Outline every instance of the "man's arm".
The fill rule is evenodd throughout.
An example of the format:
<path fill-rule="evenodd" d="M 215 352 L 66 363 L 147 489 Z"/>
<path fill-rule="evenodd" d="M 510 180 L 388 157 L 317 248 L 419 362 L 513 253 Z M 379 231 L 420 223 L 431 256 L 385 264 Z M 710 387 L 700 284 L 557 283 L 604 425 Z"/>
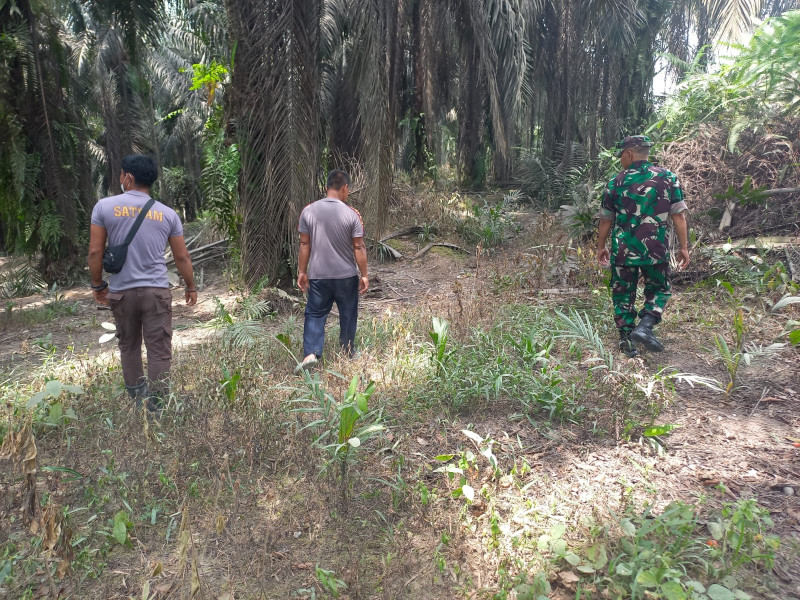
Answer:
<path fill-rule="evenodd" d="M 185 297 L 187 305 L 191 306 L 196 304 L 197 300 L 197 292 L 195 285 L 191 259 L 183 236 L 174 236 L 168 238 L 169 244 L 172 251 L 176 267 L 180 275 L 186 283 L 186 288 Z"/>
<path fill-rule="evenodd" d="M 690 259 L 690 255 L 688 245 L 688 229 L 685 210 L 674 214 L 670 215 L 677 234 L 680 248 L 678 253 L 679 259 L 679 269 L 683 270 L 689 265 Z"/>
<path fill-rule="evenodd" d="M 597 259 L 601 266 L 607 266 L 610 261 L 610 252 L 606 245 L 608 237 L 614 221 L 601 217 L 599 221 L 598 232 Z"/>
<path fill-rule="evenodd" d="M 298 286 L 304 294 L 308 288 L 308 281 L 307 270 L 311 252 L 311 238 L 309 233 L 300 233 L 300 245 L 298 261 Z"/>
<path fill-rule="evenodd" d="M 369 289 L 369 283 L 367 265 L 367 252 L 363 237 L 353 238 L 353 246 L 354 256 L 360 272 L 361 274 L 359 286 L 359 293 L 363 294 Z"/>
<path fill-rule="evenodd" d="M 107 233 L 105 227 L 93 224 L 90 227 L 90 237 L 88 259 L 88 263 L 92 285 L 96 287 L 103 284 L 102 272 L 103 268 L 102 262 L 107 238 Z M 94 298 L 99 304 L 108 305 L 108 287 L 101 290 L 93 290 L 93 294 Z"/>

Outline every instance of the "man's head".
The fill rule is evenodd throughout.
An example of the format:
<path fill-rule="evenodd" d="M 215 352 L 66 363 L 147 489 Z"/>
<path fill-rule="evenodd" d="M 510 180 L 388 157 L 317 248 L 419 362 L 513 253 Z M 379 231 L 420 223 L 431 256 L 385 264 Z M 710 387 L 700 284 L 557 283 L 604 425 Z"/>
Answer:
<path fill-rule="evenodd" d="M 144 189 L 149 190 L 158 177 L 158 171 L 154 160 L 150 156 L 138 155 L 128 155 L 123 158 L 121 162 L 121 166 L 120 183 L 124 190 L 139 189 Z"/>
<path fill-rule="evenodd" d="M 621 159 L 622 166 L 626 169 L 635 161 L 648 159 L 650 147 L 654 144 L 647 136 L 641 135 L 629 136 L 616 144 L 616 156 Z"/>
<path fill-rule="evenodd" d="M 327 178 L 327 193 L 329 197 L 337 198 L 344 202 L 348 199 L 349 193 L 350 177 L 346 171 L 335 169 L 330 171 Z"/>

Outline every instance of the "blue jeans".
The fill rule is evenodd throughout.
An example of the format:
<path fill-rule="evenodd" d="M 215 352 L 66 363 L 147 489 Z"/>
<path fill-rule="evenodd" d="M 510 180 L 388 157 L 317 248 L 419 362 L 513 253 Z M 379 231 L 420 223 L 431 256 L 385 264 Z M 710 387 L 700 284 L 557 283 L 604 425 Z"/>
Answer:
<path fill-rule="evenodd" d="M 349 355 L 354 354 L 354 341 L 356 332 L 358 308 L 358 296 L 359 276 L 342 279 L 309 279 L 308 297 L 305 312 L 305 318 L 303 339 L 304 357 L 313 354 L 320 358 L 323 352 L 325 323 L 335 300 L 339 312 L 340 324 L 340 345 L 343 351 Z"/>

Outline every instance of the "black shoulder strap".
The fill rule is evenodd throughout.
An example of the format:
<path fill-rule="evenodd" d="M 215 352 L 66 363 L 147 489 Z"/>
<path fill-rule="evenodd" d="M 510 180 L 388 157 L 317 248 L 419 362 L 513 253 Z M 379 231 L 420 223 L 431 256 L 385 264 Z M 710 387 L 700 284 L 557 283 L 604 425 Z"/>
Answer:
<path fill-rule="evenodd" d="M 128 245 L 131 243 L 139 229 L 147 213 L 153 205 L 156 199 L 150 198 L 148 202 L 144 206 L 138 215 L 137 218 L 132 227 L 129 231 L 125 240 L 124 245 Z"/>

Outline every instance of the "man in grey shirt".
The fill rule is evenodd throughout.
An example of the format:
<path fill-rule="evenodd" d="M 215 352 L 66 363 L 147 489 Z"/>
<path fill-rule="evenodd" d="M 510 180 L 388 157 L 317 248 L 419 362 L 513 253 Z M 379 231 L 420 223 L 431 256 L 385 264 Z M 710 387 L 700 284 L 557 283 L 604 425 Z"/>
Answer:
<path fill-rule="evenodd" d="M 298 273 L 298 285 L 303 292 L 308 292 L 303 336 L 304 358 L 295 371 L 310 368 L 317 363 L 323 352 L 325 323 L 335 300 L 339 312 L 340 320 L 340 347 L 351 358 L 354 354 L 354 342 L 357 324 L 358 296 L 368 290 L 369 284 L 363 222 L 358 211 L 346 204 L 349 193 L 350 177 L 345 171 L 333 170 L 328 175 L 326 197 L 309 205 L 302 211 L 299 224 L 300 246 Z"/>
<path fill-rule="evenodd" d="M 142 155 L 131 155 L 123 158 L 120 182 L 124 193 L 100 200 L 95 206 L 92 213 L 88 259 L 94 297 L 99 304 L 110 305 L 115 320 L 124 380 L 129 394 L 139 407 L 146 398 L 148 410 L 160 410 L 172 357 L 172 295 L 170 290 L 164 253 L 167 243 L 171 247 L 178 271 L 187 285 L 185 296 L 188 306 L 196 304 L 197 298 L 191 261 L 184 239 L 181 221 L 175 211 L 160 202 L 153 203 L 130 244 L 122 270 L 116 274 L 111 274 L 107 284 L 102 278 L 103 255 L 107 240 L 110 247 L 123 244 L 137 217 L 150 199 L 149 191 L 157 176 L 156 165 L 152 158 Z M 147 349 L 148 375 L 144 376 L 141 348 L 143 340 Z"/>

